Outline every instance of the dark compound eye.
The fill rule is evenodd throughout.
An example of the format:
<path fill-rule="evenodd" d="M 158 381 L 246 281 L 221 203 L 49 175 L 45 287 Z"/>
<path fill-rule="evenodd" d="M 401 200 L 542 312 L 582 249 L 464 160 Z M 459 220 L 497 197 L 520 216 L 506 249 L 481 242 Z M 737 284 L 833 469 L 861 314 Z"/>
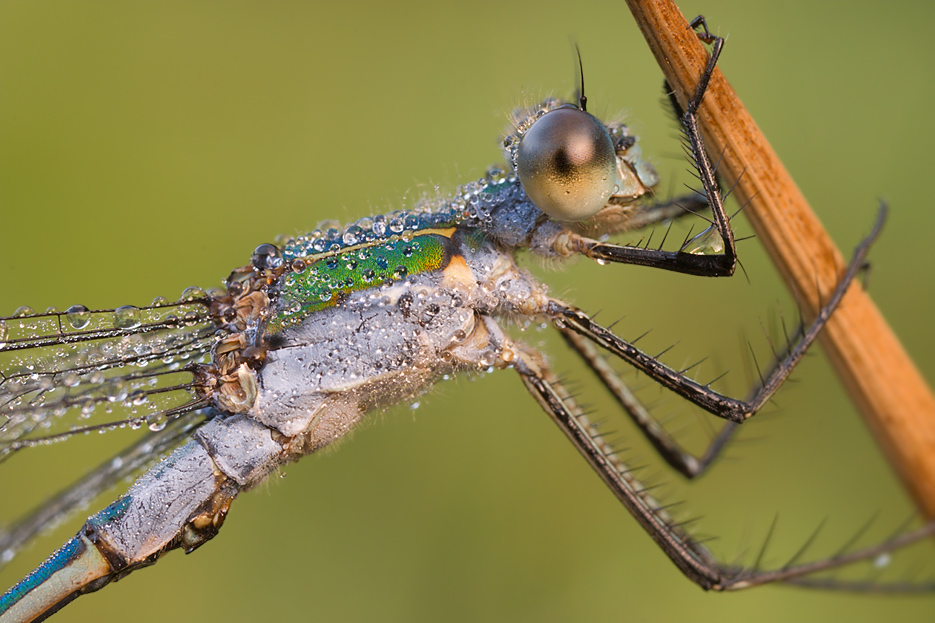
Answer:
<path fill-rule="evenodd" d="M 616 153 L 613 142 L 605 126 L 591 114 L 572 106 L 550 110 L 536 121 L 522 137 L 516 156 L 517 172 L 526 194 L 538 208 L 558 221 L 580 221 L 592 216 L 605 206 L 609 197 L 619 189 Z"/>

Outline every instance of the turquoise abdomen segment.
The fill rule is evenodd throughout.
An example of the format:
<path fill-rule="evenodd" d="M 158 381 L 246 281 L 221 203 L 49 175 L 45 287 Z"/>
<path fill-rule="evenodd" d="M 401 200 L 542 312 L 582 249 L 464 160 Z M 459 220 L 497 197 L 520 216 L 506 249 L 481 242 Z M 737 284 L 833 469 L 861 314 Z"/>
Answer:
<path fill-rule="evenodd" d="M 4 613 L 27 594 L 48 581 L 54 574 L 62 569 L 68 564 L 79 557 L 84 551 L 86 545 L 77 537 L 73 537 L 51 555 L 46 561 L 27 576 L 18 584 L 5 593 L 0 599 L 0 614 Z"/>
<path fill-rule="evenodd" d="M 108 562 L 88 538 L 79 533 L 55 552 L 40 566 L 0 598 L 0 618 L 12 621 L 24 621 L 43 620 L 82 593 L 96 590 L 108 582 L 113 574 Z"/>
<path fill-rule="evenodd" d="M 269 318 L 266 329 L 268 333 L 273 334 L 295 325 L 313 313 L 336 305 L 350 293 L 379 287 L 391 282 L 404 279 L 408 276 L 443 269 L 450 260 L 453 248 L 451 240 L 440 232 L 412 236 L 409 240 L 402 237 L 388 240 L 369 246 L 347 249 L 333 255 L 311 262 L 299 271 L 283 276 L 279 288 L 279 297 L 274 312 Z"/>
<path fill-rule="evenodd" d="M 27 612 L 36 614 L 45 612 L 50 608 L 58 609 L 66 604 L 91 582 L 107 575 L 111 572 L 110 566 L 93 544 L 83 535 L 90 527 L 99 526 L 123 515 L 129 506 L 130 496 L 124 496 L 105 509 L 90 518 L 80 534 L 69 540 L 23 580 L 0 597 L 0 616 L 15 607 Z"/>

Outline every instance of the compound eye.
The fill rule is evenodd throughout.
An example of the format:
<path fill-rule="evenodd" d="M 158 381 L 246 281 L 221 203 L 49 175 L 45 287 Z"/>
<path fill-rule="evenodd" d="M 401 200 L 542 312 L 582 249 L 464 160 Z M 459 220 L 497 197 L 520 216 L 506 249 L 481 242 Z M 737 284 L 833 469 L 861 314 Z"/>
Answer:
<path fill-rule="evenodd" d="M 516 156 L 517 172 L 525 192 L 537 207 L 554 219 L 562 221 L 581 221 L 592 216 L 605 206 L 609 197 L 619 188 L 616 153 L 611 137 L 603 124 L 592 115 L 575 107 L 568 106 L 551 110 L 535 121 L 521 139 Z"/>

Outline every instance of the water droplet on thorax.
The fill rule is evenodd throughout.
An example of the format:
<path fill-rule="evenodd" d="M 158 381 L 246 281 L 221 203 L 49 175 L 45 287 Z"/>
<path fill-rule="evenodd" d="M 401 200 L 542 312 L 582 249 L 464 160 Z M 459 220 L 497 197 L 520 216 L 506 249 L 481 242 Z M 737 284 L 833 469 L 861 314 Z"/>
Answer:
<path fill-rule="evenodd" d="M 268 243 L 264 243 L 256 247 L 251 258 L 251 264 L 258 270 L 273 269 L 279 267 L 283 262 L 279 249 L 274 245 Z"/>

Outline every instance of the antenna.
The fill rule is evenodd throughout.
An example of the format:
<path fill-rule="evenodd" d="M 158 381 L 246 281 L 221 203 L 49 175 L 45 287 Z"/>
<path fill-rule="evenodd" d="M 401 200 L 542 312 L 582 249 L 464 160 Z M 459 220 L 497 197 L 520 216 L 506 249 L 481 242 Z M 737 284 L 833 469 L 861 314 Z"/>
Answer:
<path fill-rule="evenodd" d="M 578 100 L 579 107 L 582 111 L 586 111 L 587 98 L 585 94 L 584 80 L 582 56 L 577 42 L 575 45 L 575 49 L 578 60 L 579 69 L 580 85 Z"/>

